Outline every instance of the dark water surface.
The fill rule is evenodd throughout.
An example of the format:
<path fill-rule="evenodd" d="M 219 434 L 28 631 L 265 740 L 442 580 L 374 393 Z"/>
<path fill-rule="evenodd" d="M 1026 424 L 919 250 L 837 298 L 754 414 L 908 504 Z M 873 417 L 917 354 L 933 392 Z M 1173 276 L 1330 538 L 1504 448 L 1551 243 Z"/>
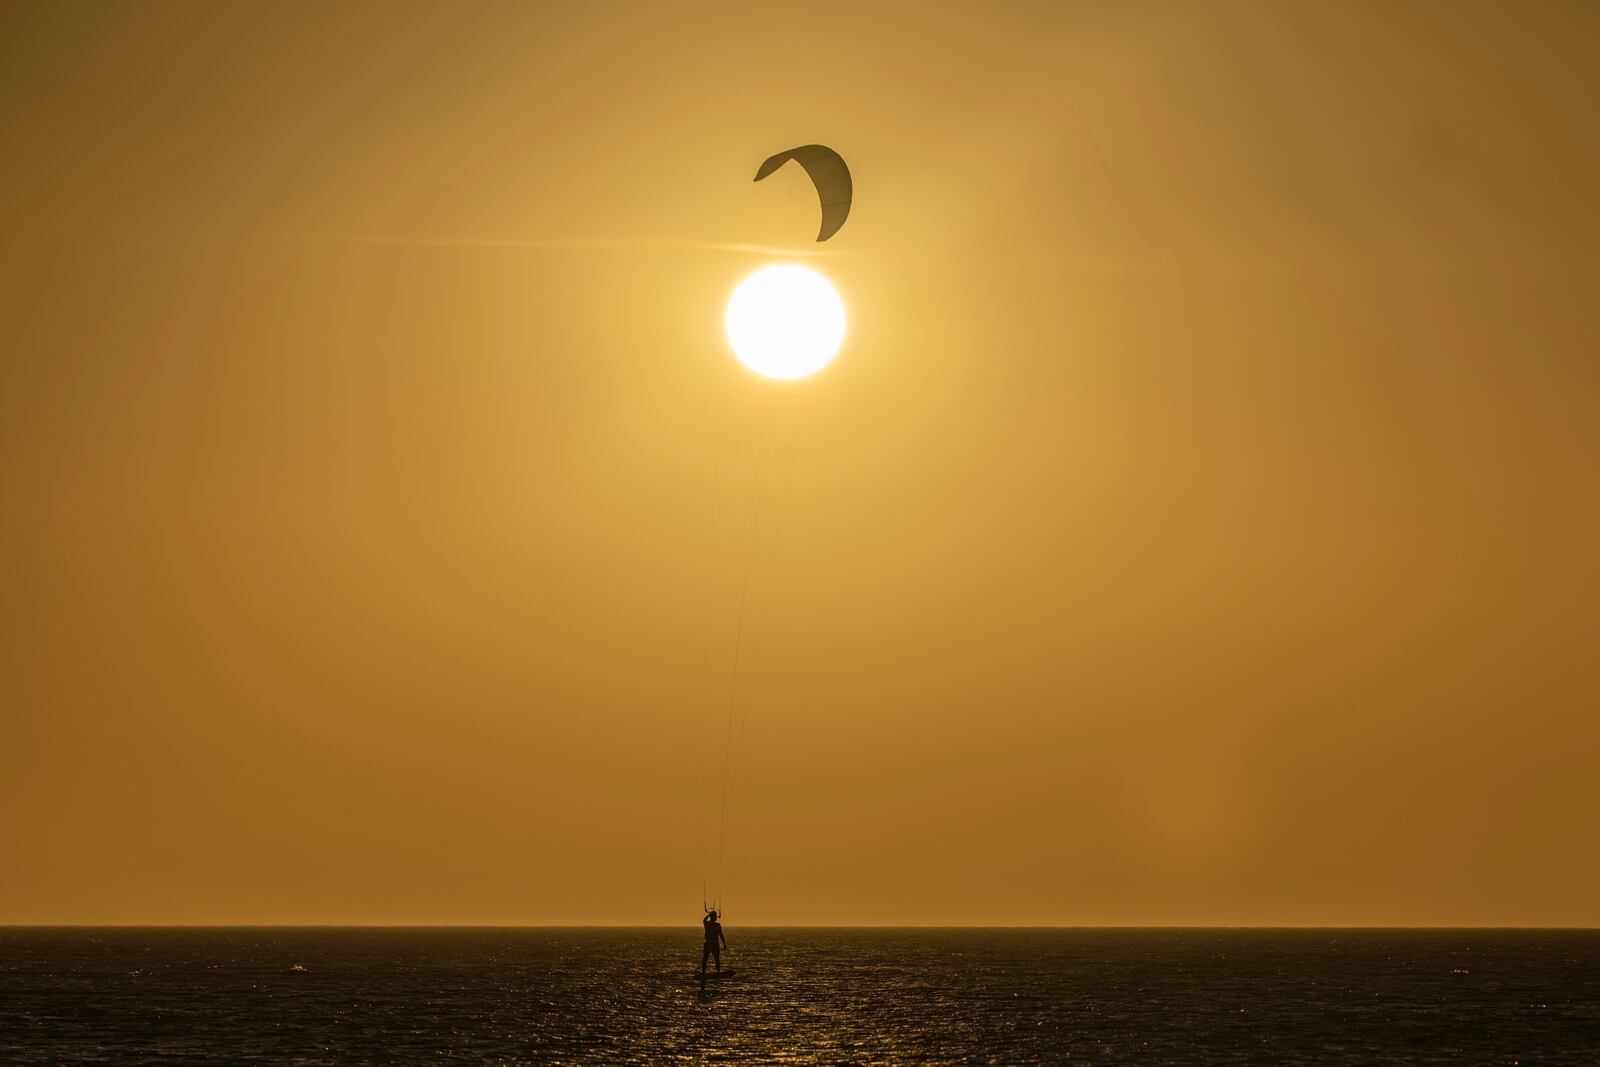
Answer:
<path fill-rule="evenodd" d="M 0 1062 L 22 1064 L 158 1062 L 250 1063 L 595 1062 L 1222 1064 L 1600 1064 L 1600 932 L 1525 931 L 728 929 L 734 977 L 698 989 L 698 929 L 682 929 L 0 929 Z"/>

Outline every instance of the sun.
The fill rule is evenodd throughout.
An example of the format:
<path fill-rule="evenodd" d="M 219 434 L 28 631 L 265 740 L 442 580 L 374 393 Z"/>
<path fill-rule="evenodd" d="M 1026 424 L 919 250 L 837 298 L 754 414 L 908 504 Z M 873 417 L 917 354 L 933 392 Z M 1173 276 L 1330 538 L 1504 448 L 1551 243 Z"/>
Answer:
<path fill-rule="evenodd" d="M 846 319 L 843 303 L 830 282 L 818 272 L 793 264 L 777 264 L 759 269 L 742 280 L 729 299 L 725 315 L 725 330 L 731 348 L 742 363 L 762 376 L 780 379 L 798 379 L 814 373 L 832 361 L 844 338 Z"/>

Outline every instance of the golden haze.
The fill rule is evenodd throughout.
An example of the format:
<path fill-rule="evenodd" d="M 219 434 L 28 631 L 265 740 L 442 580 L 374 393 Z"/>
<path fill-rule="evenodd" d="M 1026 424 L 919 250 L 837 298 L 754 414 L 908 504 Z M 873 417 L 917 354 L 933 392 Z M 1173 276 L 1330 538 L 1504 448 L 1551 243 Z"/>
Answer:
<path fill-rule="evenodd" d="M 772 425 L 774 456 L 795 452 L 727 848 L 732 922 L 1596 924 L 1600 799 L 1600 504 L 1597 67 L 1600 8 L 1552 4 L 613 5 L 32 5 L 12 9 L 0 48 L 0 575 L 0 922 L 694 922 L 700 901 L 698 751 L 707 522 L 716 442 L 730 440 L 726 495 L 752 474 L 753 412 L 772 400 L 726 353 L 719 316 L 736 279 L 772 257 L 703 245 L 807 243 L 817 219 L 802 185 L 749 180 L 767 153 L 824 140 L 851 162 L 857 207 L 817 265 L 846 299 L 851 333 L 831 368 L 785 393 Z"/>

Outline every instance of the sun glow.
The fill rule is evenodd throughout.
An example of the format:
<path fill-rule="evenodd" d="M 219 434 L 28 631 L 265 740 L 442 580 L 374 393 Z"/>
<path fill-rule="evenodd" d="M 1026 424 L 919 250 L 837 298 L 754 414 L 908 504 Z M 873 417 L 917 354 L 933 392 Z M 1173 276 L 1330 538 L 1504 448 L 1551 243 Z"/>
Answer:
<path fill-rule="evenodd" d="M 761 375 L 781 379 L 797 379 L 813 374 L 831 361 L 842 343 L 846 322 L 843 304 L 833 286 L 818 272 L 793 264 L 776 264 L 755 271 L 740 282 L 729 299 L 725 315 L 725 329 L 730 346 L 743 364 Z"/>

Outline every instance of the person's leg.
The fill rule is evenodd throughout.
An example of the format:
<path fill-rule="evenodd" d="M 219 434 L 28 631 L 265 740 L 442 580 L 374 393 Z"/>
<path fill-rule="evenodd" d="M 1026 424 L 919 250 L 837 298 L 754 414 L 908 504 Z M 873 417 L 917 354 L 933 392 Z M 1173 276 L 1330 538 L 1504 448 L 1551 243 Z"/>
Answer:
<path fill-rule="evenodd" d="M 708 944 L 703 947 L 702 960 L 700 967 L 701 973 L 705 974 L 706 962 L 712 951 L 712 946 Z"/>
<path fill-rule="evenodd" d="M 720 947 L 714 944 L 711 947 L 711 951 L 715 961 L 716 972 L 720 973 Z"/>

